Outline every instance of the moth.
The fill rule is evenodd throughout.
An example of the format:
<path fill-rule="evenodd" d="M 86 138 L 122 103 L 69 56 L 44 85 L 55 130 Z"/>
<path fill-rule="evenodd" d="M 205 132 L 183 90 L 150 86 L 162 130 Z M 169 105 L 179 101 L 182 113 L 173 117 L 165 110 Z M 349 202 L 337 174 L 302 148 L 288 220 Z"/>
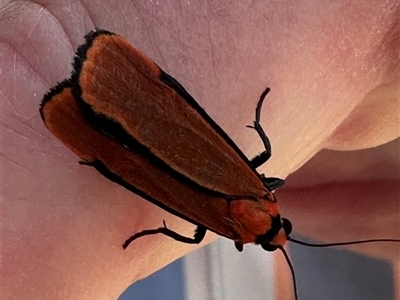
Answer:
<path fill-rule="evenodd" d="M 72 76 L 54 87 L 44 97 L 39 111 L 46 127 L 63 143 L 82 159 L 81 163 L 93 167 L 105 177 L 171 213 L 197 226 L 193 237 L 184 236 L 169 229 L 165 223 L 162 227 L 136 233 L 123 244 L 124 249 L 137 238 L 152 234 L 163 234 L 181 242 L 195 244 L 200 243 L 208 230 L 232 240 L 239 251 L 243 251 L 243 245 L 249 243 L 258 244 L 267 251 L 281 250 L 287 259 L 294 279 L 293 267 L 283 247 L 288 240 L 305 245 L 316 246 L 290 238 L 292 226 L 289 220 L 281 217 L 274 191 L 284 184 L 284 180 L 260 174 L 255 170 L 271 157 L 271 144 L 260 123 L 262 104 L 270 89 L 266 88 L 258 100 L 253 128 L 262 140 L 265 150 L 250 160 L 243 153 L 218 124 L 204 111 L 179 82 L 165 72 L 149 58 L 120 36 L 105 30 L 94 30 L 86 36 L 86 42 L 78 48 L 73 64 Z M 398 241 L 381 239 L 376 241 Z M 350 243 L 336 243 L 332 246 Z M 351 242 L 364 243 L 370 241 Z"/>

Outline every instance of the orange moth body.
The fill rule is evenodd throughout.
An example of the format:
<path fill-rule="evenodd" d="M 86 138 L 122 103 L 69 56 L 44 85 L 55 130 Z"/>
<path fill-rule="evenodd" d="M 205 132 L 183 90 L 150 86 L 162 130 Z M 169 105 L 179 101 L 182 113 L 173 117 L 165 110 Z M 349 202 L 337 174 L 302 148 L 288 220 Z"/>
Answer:
<path fill-rule="evenodd" d="M 87 164 L 94 167 L 106 177 L 177 216 L 198 226 L 194 238 L 183 237 L 165 227 L 154 233 L 163 233 L 183 242 L 200 243 L 207 229 L 233 240 L 240 251 L 244 243 L 255 243 L 276 249 L 274 238 L 278 235 L 286 236 L 283 230 L 283 223 L 290 223 L 280 217 L 276 200 L 272 190 L 283 184 L 283 180 L 275 178 L 266 178 L 256 172 L 255 168 L 269 158 L 270 154 L 267 150 L 249 161 L 222 129 L 215 123 L 178 82 L 159 68 L 155 63 L 120 36 L 103 30 L 90 32 L 86 37 L 86 43 L 78 48 L 72 76 L 59 84 L 44 96 L 40 110 L 43 121 L 49 130 Z M 259 106 L 267 93 L 268 89 L 263 94 Z"/>

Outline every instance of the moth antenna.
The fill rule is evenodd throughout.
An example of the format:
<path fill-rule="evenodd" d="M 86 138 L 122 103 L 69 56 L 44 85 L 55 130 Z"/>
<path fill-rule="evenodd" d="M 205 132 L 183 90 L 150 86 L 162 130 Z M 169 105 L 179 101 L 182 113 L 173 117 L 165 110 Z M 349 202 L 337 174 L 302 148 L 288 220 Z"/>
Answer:
<path fill-rule="evenodd" d="M 290 269 L 292 277 L 294 292 L 295 300 L 298 300 L 297 287 L 296 279 L 294 269 L 290 259 L 287 253 L 283 247 L 284 246 L 279 245 L 278 248 L 279 249 L 280 249 L 283 254 L 288 265 Z"/>
<path fill-rule="evenodd" d="M 288 236 L 287 240 L 292 242 L 298 244 L 310 247 L 321 247 L 319 248 L 326 247 L 330 247 L 341 246 L 350 245 L 361 244 L 379 242 L 400 242 L 400 240 L 398 239 L 375 239 L 361 240 L 346 242 L 330 243 L 322 244 L 314 243 L 310 243 L 294 239 L 293 238 Z"/>

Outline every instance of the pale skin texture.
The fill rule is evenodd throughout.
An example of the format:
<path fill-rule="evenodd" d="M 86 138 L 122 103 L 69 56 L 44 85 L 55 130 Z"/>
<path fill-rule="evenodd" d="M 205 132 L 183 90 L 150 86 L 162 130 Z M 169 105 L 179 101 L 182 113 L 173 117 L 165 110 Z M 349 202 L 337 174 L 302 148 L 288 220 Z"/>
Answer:
<path fill-rule="evenodd" d="M 273 144 L 273 158 L 258 171 L 284 179 L 291 174 L 286 187 L 277 193 L 281 213 L 291 220 L 297 232 L 323 242 L 382 237 L 399 238 L 399 30 L 397 1 L 389 1 L 379 6 L 376 1 L 365 1 L 356 6 L 344 1 L 331 2 L 311 1 L 288 3 L 257 1 L 247 4 L 198 4 L 176 1 L 136 4 L 132 1 L 59 1 L 17 2 L 3 6 L 0 26 L 2 127 L 1 131 L 2 207 L 3 299 L 115 299 L 131 283 L 150 274 L 196 248 L 157 235 L 134 242 L 126 252 L 120 247 L 126 238 L 139 230 L 158 227 L 164 218 L 171 229 L 191 235 L 193 227 L 105 179 L 91 168 L 78 165 L 78 158 L 48 132 L 39 116 L 39 103 L 45 91 L 68 75 L 75 48 L 83 42 L 83 36 L 94 27 L 104 28 L 122 35 L 146 53 L 166 71 L 177 79 L 250 157 L 263 149 L 255 132 L 245 128 L 254 119 L 254 109 L 259 95 L 267 85 L 273 88 L 262 110 L 262 123 Z M 399 262 L 399 247 L 392 245 L 353 247 L 354 251 Z M 209 233 L 206 242 L 216 237 Z M 355 150 L 349 153 L 336 150 Z"/>

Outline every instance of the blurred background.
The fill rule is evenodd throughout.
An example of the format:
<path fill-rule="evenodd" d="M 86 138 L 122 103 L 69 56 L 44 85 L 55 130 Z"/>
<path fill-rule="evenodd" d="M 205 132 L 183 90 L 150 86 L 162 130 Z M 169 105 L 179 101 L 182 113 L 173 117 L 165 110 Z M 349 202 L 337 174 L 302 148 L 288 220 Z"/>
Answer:
<path fill-rule="evenodd" d="M 180 300 L 238 300 L 249 299 L 256 300 L 277 299 L 274 278 L 282 273 L 287 274 L 287 270 L 275 270 L 275 262 L 282 254 L 278 251 L 271 253 L 265 252 L 260 246 L 246 245 L 242 254 L 236 250 L 232 241 L 220 237 L 218 240 L 178 260 L 147 278 L 132 285 L 120 296 L 119 300 L 163 300 L 167 299 Z M 288 245 L 292 263 L 295 269 L 298 287 L 299 300 L 395 300 L 394 273 L 391 264 L 383 260 L 371 258 L 342 249 L 310 249 L 297 245 Z M 280 268 L 284 268 L 285 264 L 278 264 Z M 290 279 L 284 281 L 291 285 Z"/>

